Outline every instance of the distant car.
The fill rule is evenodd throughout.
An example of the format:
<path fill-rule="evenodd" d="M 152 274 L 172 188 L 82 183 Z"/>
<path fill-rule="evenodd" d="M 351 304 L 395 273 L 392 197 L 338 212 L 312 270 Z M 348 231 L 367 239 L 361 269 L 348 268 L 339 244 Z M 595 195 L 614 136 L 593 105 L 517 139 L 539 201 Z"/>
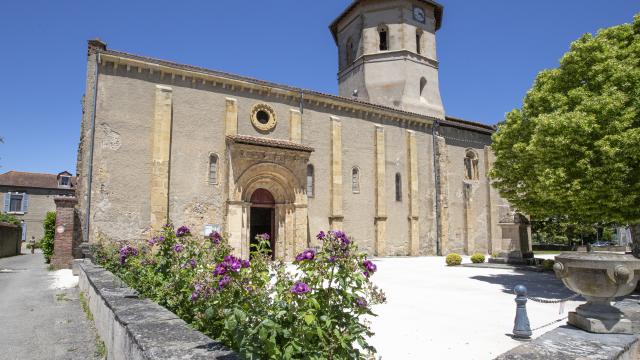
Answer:
<path fill-rule="evenodd" d="M 592 244 L 593 247 L 604 247 L 611 246 L 611 243 L 609 242 L 599 241 Z"/>

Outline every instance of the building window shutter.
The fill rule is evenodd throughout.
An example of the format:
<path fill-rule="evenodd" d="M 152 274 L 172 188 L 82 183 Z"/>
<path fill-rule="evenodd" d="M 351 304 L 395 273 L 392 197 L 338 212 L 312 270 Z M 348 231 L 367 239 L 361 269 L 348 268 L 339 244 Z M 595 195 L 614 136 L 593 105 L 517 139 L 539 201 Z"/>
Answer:
<path fill-rule="evenodd" d="M 23 195 L 22 202 L 22 206 L 21 210 L 24 214 L 25 213 L 28 211 L 28 205 L 29 195 L 25 193 Z"/>
<path fill-rule="evenodd" d="M 10 209 L 10 201 L 11 193 L 9 192 L 4 194 L 4 204 L 3 211 L 6 213 L 8 213 Z"/>
<path fill-rule="evenodd" d="M 27 226 L 26 222 L 24 222 L 21 224 L 22 230 L 22 241 L 26 241 L 26 234 Z"/>

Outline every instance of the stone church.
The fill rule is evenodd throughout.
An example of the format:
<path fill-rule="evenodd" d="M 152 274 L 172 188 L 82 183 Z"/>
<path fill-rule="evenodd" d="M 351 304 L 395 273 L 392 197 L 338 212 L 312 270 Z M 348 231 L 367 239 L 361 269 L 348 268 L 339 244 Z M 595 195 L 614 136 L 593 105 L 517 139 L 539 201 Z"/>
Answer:
<path fill-rule="evenodd" d="M 239 256 L 247 257 L 253 237 L 259 233 L 271 233 L 271 248 L 277 258 L 290 259 L 305 248 L 317 246 L 315 235 L 319 230 L 340 229 L 350 234 L 364 252 L 379 256 L 408 256 L 501 251 L 503 232 L 498 219 L 508 205 L 491 186 L 487 174 L 492 161 L 490 146 L 494 127 L 451 117 L 445 114 L 439 90 L 436 35 L 443 22 L 443 6 L 431 0 L 362 0 L 353 2 L 330 26 L 339 57 L 338 96 L 109 49 L 101 40 L 89 40 L 85 98 L 78 158 L 78 213 L 83 241 L 146 239 L 168 221 L 189 226 L 193 232 L 205 235 L 213 231 L 225 232 Z"/>

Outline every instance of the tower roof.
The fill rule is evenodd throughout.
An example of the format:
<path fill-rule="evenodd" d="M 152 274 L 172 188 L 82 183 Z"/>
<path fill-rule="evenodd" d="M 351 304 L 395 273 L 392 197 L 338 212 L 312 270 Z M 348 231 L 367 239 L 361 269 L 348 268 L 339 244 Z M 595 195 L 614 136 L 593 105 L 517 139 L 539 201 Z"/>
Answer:
<path fill-rule="evenodd" d="M 360 4 L 363 0 L 354 0 L 329 26 L 335 41 L 337 42 L 337 30 L 338 23 L 352 11 L 356 6 Z M 439 30 L 442 24 L 442 20 L 443 16 L 444 6 L 434 1 L 430 0 L 417 0 L 435 7 L 435 16 L 436 22 L 435 31 Z"/>

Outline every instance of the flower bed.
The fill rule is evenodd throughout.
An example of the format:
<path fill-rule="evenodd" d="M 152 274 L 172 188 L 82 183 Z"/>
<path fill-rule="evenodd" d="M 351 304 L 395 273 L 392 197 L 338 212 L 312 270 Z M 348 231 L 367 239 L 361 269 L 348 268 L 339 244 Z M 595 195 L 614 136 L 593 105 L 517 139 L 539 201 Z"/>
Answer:
<path fill-rule="evenodd" d="M 293 265 L 295 271 L 288 271 L 283 262 L 271 260 L 269 253 L 269 237 L 265 234 L 257 236 L 258 244 L 252 251 L 251 259 L 240 259 L 234 256 L 224 236 L 214 232 L 207 240 L 194 237 L 186 227 L 174 228 L 167 224 L 161 235 L 154 237 L 145 244 L 124 244 L 120 247 L 104 244 L 96 249 L 96 260 L 142 294 L 169 309 L 201 331 L 222 342 L 248 359 L 364 359 L 376 352 L 366 341 L 373 333 L 362 317 L 373 314 L 370 306 L 385 302 L 384 294 L 371 283 L 370 278 L 377 270 L 376 265 L 363 254 L 359 253 L 357 247 L 346 234 L 340 231 L 320 232 L 317 237 L 322 245 L 319 250 L 308 249 L 297 255 Z"/>

